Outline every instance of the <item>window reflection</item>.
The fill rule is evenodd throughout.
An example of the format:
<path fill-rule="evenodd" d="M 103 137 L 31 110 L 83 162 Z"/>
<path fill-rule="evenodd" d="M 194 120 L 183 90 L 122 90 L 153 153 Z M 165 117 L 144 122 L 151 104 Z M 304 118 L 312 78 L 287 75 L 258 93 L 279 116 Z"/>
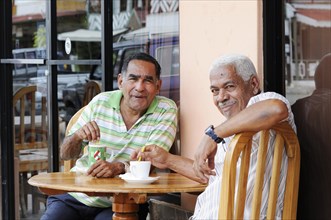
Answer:
<path fill-rule="evenodd" d="M 296 99 L 310 95 L 314 89 L 314 85 L 313 81 L 315 70 L 320 61 L 323 56 L 331 51 L 331 5 L 330 1 L 318 0 L 311 1 L 311 0 L 290 0 L 286 2 L 285 33 L 286 80 L 287 88 L 287 95 L 292 105 Z"/>
<path fill-rule="evenodd" d="M 330 188 L 331 180 L 331 176 L 329 171 L 331 166 L 330 160 L 331 154 L 330 142 L 331 132 L 331 119 L 330 115 L 331 109 L 331 1 L 317 0 L 293 0 L 286 1 L 285 36 L 286 41 L 285 45 L 286 59 L 286 96 L 291 102 L 297 128 L 297 132 L 300 144 L 301 154 L 300 181 L 297 219 L 327 219 L 331 214 L 330 208 L 331 202 L 331 192 Z"/>
<path fill-rule="evenodd" d="M 106 74 L 113 74 L 113 88 L 117 88 L 116 79 L 125 58 L 133 53 L 144 51 L 157 58 L 163 69 L 161 76 L 163 83 L 160 94 L 175 100 L 178 105 L 179 103 L 179 0 L 165 0 L 155 1 L 151 0 L 113 0 L 113 7 L 113 61 L 114 70 Z M 57 100 L 52 100 L 53 103 L 57 101 L 59 109 L 59 133 L 61 142 L 65 127 L 64 125 L 83 104 L 84 88 L 87 82 L 93 80 L 102 83 L 102 69 L 100 65 L 84 64 L 75 61 L 89 61 L 101 59 L 101 34 L 102 30 L 101 21 L 101 0 L 56 0 L 57 21 L 56 25 L 57 34 L 51 38 L 56 39 L 56 57 L 52 57 L 53 61 L 64 60 L 69 60 L 70 63 L 57 65 L 57 85 L 58 91 Z M 39 117 L 43 111 L 40 103 L 48 101 L 48 72 L 49 64 L 47 54 L 46 10 L 47 0 L 13 0 L 12 9 L 12 40 L 13 58 L 35 60 L 31 63 L 24 63 L 18 62 L 14 64 L 13 73 L 13 81 L 14 93 L 20 89 L 29 86 L 37 86 L 36 105 L 36 113 Z M 27 206 L 20 204 L 18 209 L 22 210 L 22 215 L 38 212 L 39 208 L 31 211 L 30 197 L 29 201 L 25 201 Z M 71 52 L 67 54 L 65 48 L 65 42 L 66 38 L 71 38 Z M 46 135 L 40 132 L 35 136 L 39 139 Z M 15 113 L 18 117 L 21 109 L 18 105 Z M 36 64 L 36 59 L 40 59 L 41 64 Z M 46 114 L 46 126 L 49 126 Z M 49 154 L 45 150 L 46 157 Z"/>
<path fill-rule="evenodd" d="M 134 0 L 132 1 L 113 1 L 113 25 L 115 33 L 128 29 L 115 39 L 113 46 L 115 53 L 116 61 L 114 64 L 114 76 L 119 73 L 124 59 L 130 54 L 140 51 L 146 52 L 155 57 L 160 63 L 162 70 L 161 72 L 162 86 L 160 94 L 170 98 L 179 104 L 179 18 L 179 0 L 169 1 L 148 1 Z M 127 18 L 129 18 L 128 22 L 127 24 Z"/>

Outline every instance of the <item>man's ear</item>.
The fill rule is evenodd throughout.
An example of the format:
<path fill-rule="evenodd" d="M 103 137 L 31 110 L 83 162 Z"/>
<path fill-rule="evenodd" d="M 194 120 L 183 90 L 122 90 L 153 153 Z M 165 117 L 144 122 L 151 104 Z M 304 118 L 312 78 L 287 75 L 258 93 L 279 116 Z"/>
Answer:
<path fill-rule="evenodd" d="M 258 94 L 260 90 L 260 86 L 259 79 L 258 80 L 257 76 L 252 76 L 251 81 L 250 79 L 251 83 L 250 82 L 252 89 L 254 95 L 257 95 Z"/>
<path fill-rule="evenodd" d="M 160 78 L 157 82 L 156 88 L 157 88 L 158 93 L 160 93 L 161 88 L 162 84 L 162 80 Z"/>
<path fill-rule="evenodd" d="M 123 78 L 122 74 L 120 72 L 117 77 L 117 83 L 120 90 L 122 88 Z"/>

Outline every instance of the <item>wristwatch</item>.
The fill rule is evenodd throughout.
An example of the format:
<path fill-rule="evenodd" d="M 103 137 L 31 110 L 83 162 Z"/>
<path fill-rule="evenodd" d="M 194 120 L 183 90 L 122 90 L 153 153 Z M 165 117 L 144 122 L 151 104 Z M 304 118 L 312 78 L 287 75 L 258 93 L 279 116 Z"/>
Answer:
<path fill-rule="evenodd" d="M 205 134 L 207 135 L 211 138 L 217 143 L 221 143 L 223 140 L 223 138 L 217 136 L 215 132 L 214 131 L 214 127 L 215 126 L 211 125 L 205 130 Z"/>

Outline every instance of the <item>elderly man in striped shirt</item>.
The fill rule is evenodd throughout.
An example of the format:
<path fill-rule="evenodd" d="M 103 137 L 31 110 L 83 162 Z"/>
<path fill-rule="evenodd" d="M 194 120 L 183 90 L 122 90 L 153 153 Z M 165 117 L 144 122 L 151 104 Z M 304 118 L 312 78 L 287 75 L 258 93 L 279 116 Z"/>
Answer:
<path fill-rule="evenodd" d="M 241 55 L 225 55 L 216 60 L 211 67 L 210 72 L 210 88 L 213 98 L 213 102 L 222 115 L 226 117 L 226 121 L 217 126 L 210 126 L 206 129 L 205 134 L 197 148 L 194 161 L 188 158 L 173 155 L 155 146 L 148 146 L 143 153 L 137 151 L 133 153 L 132 158 L 141 156 L 146 160 L 151 160 L 153 165 L 160 168 L 168 168 L 197 181 L 208 184 L 204 192 L 199 195 L 193 215 L 190 219 L 217 219 L 220 197 L 222 171 L 226 152 L 229 144 L 234 135 L 243 131 L 256 131 L 267 128 L 286 119 L 295 131 L 294 119 L 288 100 L 279 94 L 272 92 L 261 93 L 259 80 L 254 65 L 248 57 Z M 248 185 L 244 218 L 248 220 L 250 213 L 250 206 L 252 199 L 252 187 L 254 184 L 254 178 L 251 174 L 256 168 L 256 161 L 259 139 L 256 135 L 253 139 L 252 150 L 250 164 L 250 172 L 248 175 Z M 277 204 L 277 209 L 275 218 L 281 218 L 282 208 L 282 203 L 284 192 L 284 186 L 286 170 L 282 169 L 280 177 L 280 189 Z M 267 192 L 263 190 L 262 206 L 260 215 L 260 219 L 266 219 Z M 283 167 L 287 167 L 287 159 L 286 155 L 282 161 Z M 268 150 L 272 150 L 274 141 L 270 139 Z M 269 185 L 270 178 L 265 181 L 264 186 Z M 267 160 L 271 160 L 271 154 L 268 154 Z M 270 172 L 271 167 L 269 165 L 266 172 Z"/>
<path fill-rule="evenodd" d="M 177 126 L 177 106 L 173 101 L 165 97 L 157 96 L 160 90 L 161 84 L 160 76 L 161 68 L 159 64 L 154 58 L 147 54 L 143 53 L 139 53 L 131 56 L 126 60 L 118 77 L 118 83 L 120 90 L 101 93 L 94 97 L 84 110 L 76 123 L 69 132 L 61 147 L 61 157 L 66 160 L 79 157 L 85 145 L 91 141 L 98 141 L 103 145 L 107 146 L 108 157 L 105 161 L 101 160 L 97 161 L 89 167 L 88 162 L 88 155 L 85 154 L 77 160 L 75 167 L 73 167 L 72 171 L 86 171 L 88 175 L 95 177 L 106 177 L 111 178 L 120 174 L 125 173 L 127 163 L 133 151 L 149 145 L 158 146 L 166 151 L 170 149 L 175 138 Z M 109 198 L 99 197 L 90 197 L 83 193 L 70 193 L 48 197 L 47 210 L 41 219 L 45 220 L 84 219 L 111 219 L 113 214 Z M 140 206 L 139 219 L 145 219 L 147 215 L 146 204 Z"/>

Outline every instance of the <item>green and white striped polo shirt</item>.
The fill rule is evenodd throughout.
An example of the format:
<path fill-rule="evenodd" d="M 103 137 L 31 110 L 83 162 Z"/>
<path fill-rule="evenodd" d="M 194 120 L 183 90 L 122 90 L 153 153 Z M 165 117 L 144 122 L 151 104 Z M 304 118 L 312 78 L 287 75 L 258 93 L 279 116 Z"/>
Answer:
<path fill-rule="evenodd" d="M 92 101 L 85 108 L 77 122 L 68 133 L 71 135 L 80 128 L 90 121 L 96 121 L 100 129 L 100 143 L 107 146 L 107 162 L 124 161 L 129 161 L 131 153 L 136 149 L 148 145 L 154 144 L 168 151 L 170 148 L 175 138 L 177 126 L 177 106 L 173 101 L 165 97 L 160 96 L 156 96 L 145 114 L 128 130 L 120 113 L 120 101 L 123 95 L 120 90 L 101 93 L 94 97 Z M 110 207 L 111 203 L 109 199 L 102 197 L 90 197 L 83 193 L 69 193 L 75 198 L 86 205 L 94 207 Z M 88 169 L 88 157 L 85 153 L 81 158 L 77 160 L 76 164 L 72 171 Z"/>

